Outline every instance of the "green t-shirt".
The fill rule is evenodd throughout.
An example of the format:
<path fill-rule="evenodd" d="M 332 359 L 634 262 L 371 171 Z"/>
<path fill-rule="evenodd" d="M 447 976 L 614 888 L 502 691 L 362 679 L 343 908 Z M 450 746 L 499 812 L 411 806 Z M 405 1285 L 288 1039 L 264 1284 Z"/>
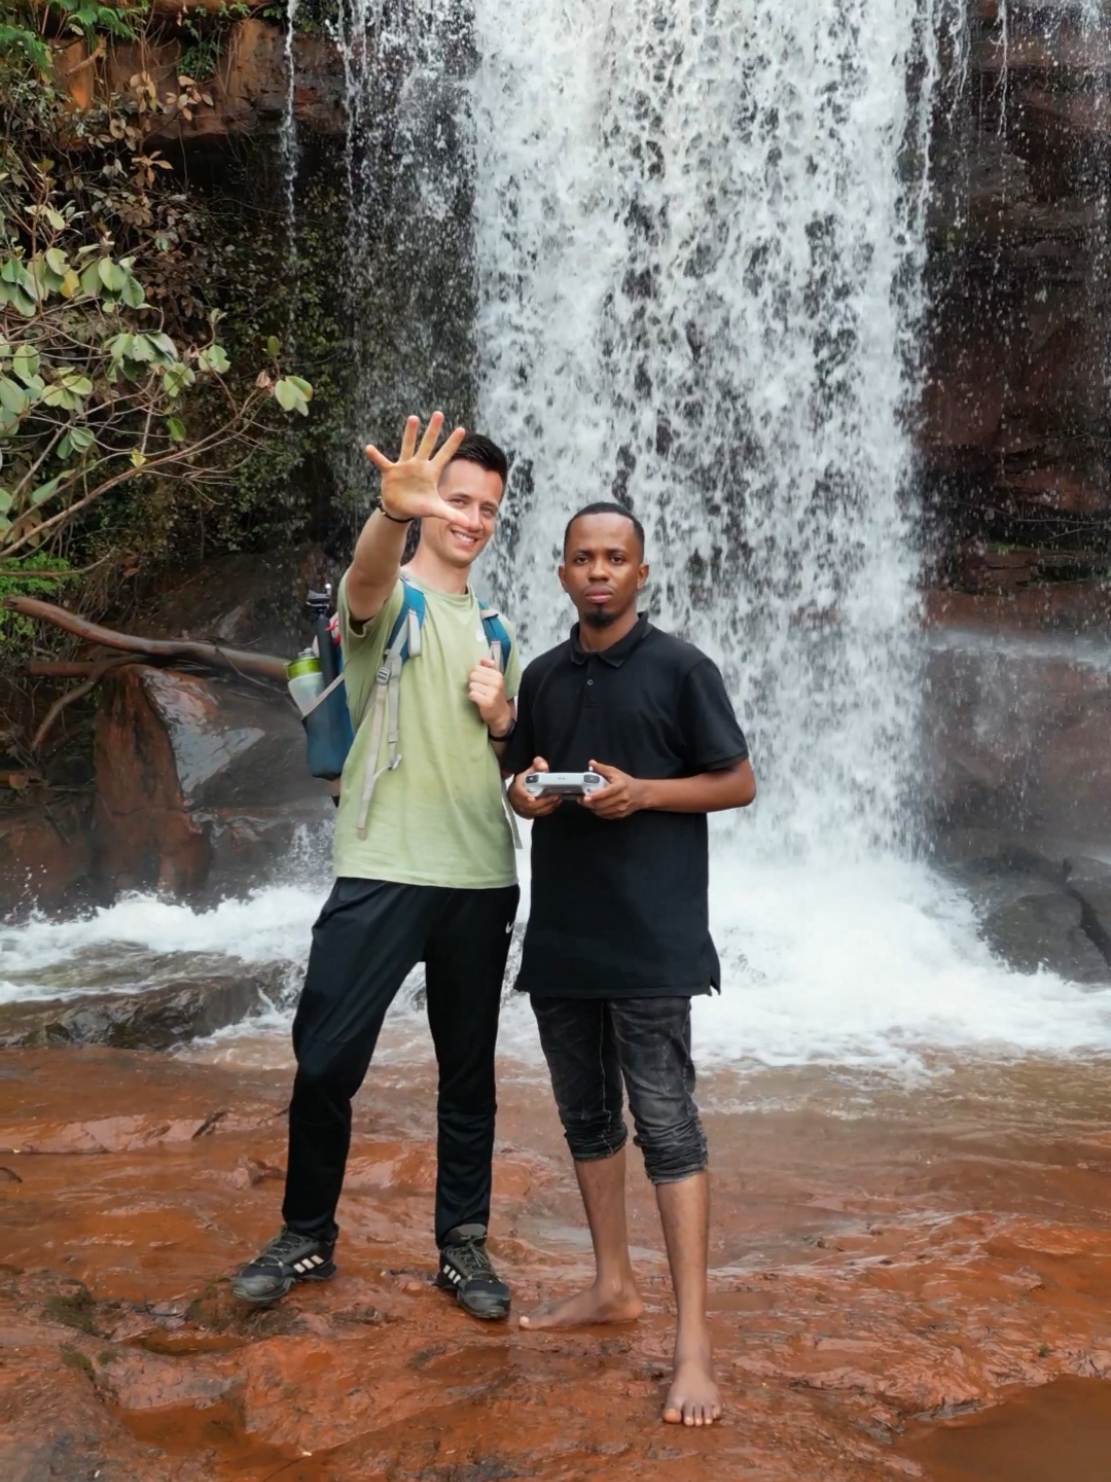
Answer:
<path fill-rule="evenodd" d="M 516 883 L 513 839 L 503 803 L 501 774 L 485 725 L 467 695 L 468 676 L 476 663 L 490 652 L 474 593 L 450 594 L 421 586 L 426 599 L 420 654 L 404 662 L 399 693 L 399 767 L 380 775 L 370 807 L 364 839 L 357 836 L 357 820 L 371 732 L 374 680 L 403 600 L 401 581 L 380 612 L 357 631 L 351 622 L 343 579 L 338 600 L 348 702 L 357 732 L 344 769 L 333 847 L 335 875 L 421 885 L 462 888 L 498 888 Z M 515 698 L 522 673 L 514 640 L 506 669 L 506 696 Z M 378 767 L 388 760 L 388 740 L 384 733 Z"/>

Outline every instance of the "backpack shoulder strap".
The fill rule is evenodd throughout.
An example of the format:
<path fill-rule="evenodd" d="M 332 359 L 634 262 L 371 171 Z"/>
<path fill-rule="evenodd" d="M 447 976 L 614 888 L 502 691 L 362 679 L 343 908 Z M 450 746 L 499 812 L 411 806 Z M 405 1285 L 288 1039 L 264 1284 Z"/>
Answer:
<path fill-rule="evenodd" d="M 507 670 L 512 647 L 512 639 L 497 610 L 490 607 L 479 598 L 479 603 L 482 626 L 493 658 L 504 675 Z M 506 794 L 506 785 L 502 789 L 502 800 L 514 847 L 519 851 L 523 846 L 515 815 Z"/>
<path fill-rule="evenodd" d="M 399 744 L 400 679 L 402 668 L 407 659 L 418 656 L 421 648 L 421 630 L 426 611 L 425 593 L 402 578 L 402 605 L 386 643 L 381 664 L 376 673 L 371 704 L 373 711 L 363 782 L 356 824 L 358 837 L 365 838 L 370 807 L 378 780 L 384 771 L 397 769 L 402 760 Z M 387 762 L 380 764 L 383 734 L 387 743 Z"/>
<path fill-rule="evenodd" d="M 384 652 L 391 653 L 398 638 L 403 637 L 398 651 L 402 662 L 411 657 L 416 657 L 420 651 L 420 634 L 426 614 L 427 603 L 424 592 L 405 578 L 401 576 L 402 592 L 402 604 L 386 643 Z"/>
<path fill-rule="evenodd" d="M 509 633 L 497 609 L 490 607 L 479 598 L 480 619 L 491 651 L 491 655 L 503 673 L 507 670 L 512 644 Z"/>

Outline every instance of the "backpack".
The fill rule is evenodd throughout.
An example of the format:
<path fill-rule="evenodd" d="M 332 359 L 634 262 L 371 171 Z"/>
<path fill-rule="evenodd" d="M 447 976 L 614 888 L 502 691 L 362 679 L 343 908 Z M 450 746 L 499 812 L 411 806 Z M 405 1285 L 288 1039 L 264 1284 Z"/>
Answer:
<path fill-rule="evenodd" d="M 354 724 L 349 710 L 343 673 L 343 654 L 336 617 L 327 625 L 334 648 L 337 674 L 304 717 L 308 743 L 308 767 L 312 776 L 332 781 L 340 777 L 356 732 L 372 710 L 371 730 L 357 820 L 358 837 L 365 837 L 370 806 L 379 777 L 387 770 L 395 770 L 403 760 L 399 747 L 399 703 L 401 670 L 408 659 L 420 656 L 421 633 L 426 613 L 425 593 L 402 576 L 402 607 L 391 628 L 367 706 Z M 504 674 L 511 650 L 511 639 L 497 611 L 480 600 L 480 617 L 490 654 Z M 388 741 L 388 760 L 384 766 L 377 766 L 384 731 Z"/>

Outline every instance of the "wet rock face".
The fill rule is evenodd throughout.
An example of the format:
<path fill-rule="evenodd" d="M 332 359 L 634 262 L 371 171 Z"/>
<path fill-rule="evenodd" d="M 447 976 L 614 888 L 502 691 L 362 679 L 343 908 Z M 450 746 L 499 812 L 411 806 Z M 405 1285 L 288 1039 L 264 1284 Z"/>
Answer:
<path fill-rule="evenodd" d="M 280 27 L 252 17 L 236 22 L 225 33 L 218 70 L 200 88 L 212 101 L 189 110 L 190 116 L 171 115 L 150 135 L 154 142 L 196 143 L 277 130 L 287 105 L 286 36 Z M 339 135 L 346 129 L 343 64 L 336 46 L 325 40 L 299 33 L 292 39 L 297 79 L 293 108 L 298 121 L 317 133 Z M 163 39 L 147 38 L 140 44 L 116 44 L 108 53 L 106 85 L 111 92 L 127 94 L 133 77 L 146 73 L 161 95 L 176 94 L 184 43 L 164 35 Z M 81 66 L 84 43 L 71 47 L 66 59 L 70 70 Z M 81 87 L 86 69 L 66 74 Z M 76 101 L 87 107 L 92 94 L 80 92 Z"/>
<path fill-rule="evenodd" d="M 1082 927 L 1083 909 L 1081 901 L 1068 893 L 1048 890 L 1042 893 L 1023 895 L 1009 905 L 990 913 L 985 919 L 984 934 L 990 946 L 1019 971 L 1033 973 L 1043 966 L 1072 981 L 1096 984 L 1111 983 L 1111 966 Z"/>
<path fill-rule="evenodd" d="M 76 1000 L 33 1001 L 0 1006 L 0 1048 L 52 1045 L 107 1045 L 122 1049 L 166 1050 L 245 1020 L 268 1002 L 278 1004 L 288 997 L 286 981 L 279 969 L 241 969 L 229 971 L 225 962 L 222 971 L 198 980 L 191 976 L 175 982 L 144 984 L 138 992 L 89 993 Z"/>
<path fill-rule="evenodd" d="M 920 439 L 929 494 L 940 519 L 947 577 L 974 590 L 1013 590 L 1058 579 L 1099 581 L 1111 567 L 1111 475 L 1104 435 L 1111 399 L 1107 345 L 1111 330 L 1111 297 L 1104 265 L 1110 239 L 1105 180 L 1111 148 L 1107 28 L 1085 25 L 1085 7 L 986 0 L 970 7 L 964 68 L 952 57 L 935 127 L 928 277 L 931 301 Z"/>
<path fill-rule="evenodd" d="M 330 806 L 320 785 L 306 774 L 302 726 L 286 699 L 278 694 L 244 692 L 215 680 L 136 664 L 106 678 L 96 724 L 95 846 L 97 879 L 106 891 L 153 888 L 187 898 L 245 888 L 271 873 L 289 849 L 298 826 L 322 823 Z"/>
<path fill-rule="evenodd" d="M 50 910 L 78 905 L 90 898 L 92 859 L 88 799 L 76 800 L 52 794 L 46 799 L 0 808 L 0 914 L 27 912 L 34 908 Z"/>
<path fill-rule="evenodd" d="M 1043 968 L 1071 981 L 1098 986 L 1111 985 L 1111 865 L 1079 855 L 1055 858 L 1036 852 L 1019 843 L 1009 843 L 987 830 L 971 830 L 950 840 L 950 856 L 941 867 L 956 880 L 975 905 L 980 919 L 982 936 L 992 951 L 1020 973 L 1034 973 Z"/>
<path fill-rule="evenodd" d="M 188 811 L 177 773 L 175 757 L 168 730 L 151 701 L 138 665 L 106 680 L 96 722 L 95 756 L 96 774 L 96 845 L 98 877 L 111 890 L 156 888 L 171 893 L 196 891 L 204 884 L 210 864 L 210 852 L 204 830 Z M 182 679 L 195 697 L 200 682 Z"/>
<path fill-rule="evenodd" d="M 963 828 L 991 829 L 1007 837 L 1026 836 L 1038 848 L 1045 839 L 1093 853 L 1111 840 L 1111 673 L 1104 654 L 1086 651 L 1076 640 L 1012 641 L 1007 632 L 983 635 L 938 631 L 927 659 L 923 720 L 923 801 L 932 830 L 944 838 Z"/>

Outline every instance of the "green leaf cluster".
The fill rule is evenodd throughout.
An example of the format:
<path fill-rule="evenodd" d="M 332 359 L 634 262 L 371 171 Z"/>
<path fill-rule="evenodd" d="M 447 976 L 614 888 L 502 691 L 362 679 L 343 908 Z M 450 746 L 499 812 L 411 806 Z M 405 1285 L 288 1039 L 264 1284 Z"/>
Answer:
<path fill-rule="evenodd" d="M 8 596 L 31 596 L 53 601 L 64 600 L 64 595 L 76 580 L 66 559 L 44 552 L 36 552 L 22 559 L 0 564 L 0 640 L 6 660 L 23 656 L 30 648 L 36 635 L 36 625 L 29 619 L 3 608 L 3 599 Z"/>

